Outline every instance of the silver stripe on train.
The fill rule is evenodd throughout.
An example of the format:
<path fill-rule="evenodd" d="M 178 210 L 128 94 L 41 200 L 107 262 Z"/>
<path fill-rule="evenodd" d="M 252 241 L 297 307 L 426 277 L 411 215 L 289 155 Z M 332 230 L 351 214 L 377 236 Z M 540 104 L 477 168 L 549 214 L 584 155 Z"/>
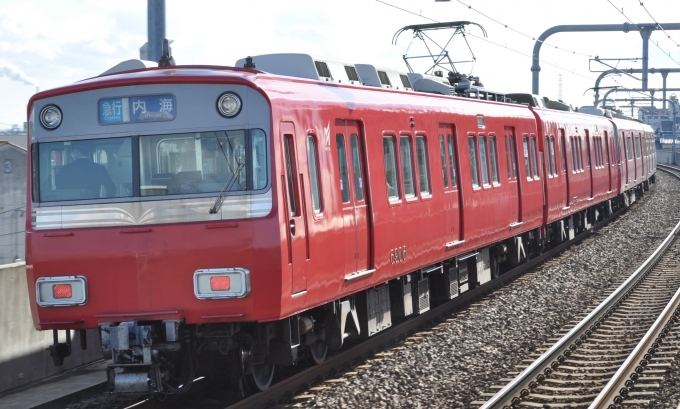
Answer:
<path fill-rule="evenodd" d="M 213 215 L 208 213 L 216 198 L 189 198 L 169 200 L 135 202 L 64 206 L 35 207 L 32 212 L 32 225 L 35 230 L 89 227 L 120 226 L 128 226 L 186 222 L 228 220 L 261 217 L 266 216 L 272 209 L 272 196 L 270 188 L 267 192 L 257 195 L 242 195 L 226 197 L 219 213 Z"/>

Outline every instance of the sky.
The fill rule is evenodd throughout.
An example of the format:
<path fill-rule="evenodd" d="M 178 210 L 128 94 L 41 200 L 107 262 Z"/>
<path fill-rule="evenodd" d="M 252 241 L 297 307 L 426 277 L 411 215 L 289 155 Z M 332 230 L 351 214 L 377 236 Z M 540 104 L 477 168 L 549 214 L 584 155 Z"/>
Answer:
<path fill-rule="evenodd" d="M 484 27 L 488 37 L 476 26 L 468 26 L 466 37 L 457 36 L 448 48 L 454 62 L 473 60 L 466 39 L 476 61 L 456 63 L 457 71 L 478 76 L 487 89 L 498 92 L 531 92 L 531 55 L 536 37 L 555 25 L 596 24 L 621 24 L 629 20 L 635 24 L 680 22 L 676 0 L 645 0 L 642 7 L 640 0 L 452 0 L 447 2 L 430 0 L 248 0 L 166 0 L 166 37 L 173 40 L 172 53 L 178 64 L 232 65 L 240 58 L 250 55 L 290 52 L 406 70 L 402 55 L 422 55 L 426 52 L 421 43 L 408 32 L 402 33 L 394 45 L 391 40 L 398 30 L 406 25 L 454 21 L 472 21 Z M 120 62 L 139 57 L 139 49 L 147 40 L 147 2 L 142 0 L 101 1 L 97 0 L 0 0 L 0 130 L 25 121 L 27 101 L 36 91 L 58 87 L 98 75 Z M 601 59 L 623 59 L 605 61 L 618 68 L 641 68 L 642 42 L 639 32 L 561 33 L 550 36 L 541 49 L 540 94 L 557 100 L 561 73 L 561 99 L 575 106 L 592 105 L 594 84 L 599 72 L 609 68 L 590 60 L 597 55 Z M 653 31 L 649 48 L 649 68 L 680 68 L 680 31 Z M 641 87 L 641 80 L 623 75 L 605 77 L 600 86 Z M 680 74 L 670 74 L 666 83 L 669 88 L 680 88 Z M 649 75 L 649 88 L 662 87 L 661 74 Z M 449 39 L 450 32 L 433 33 L 433 39 L 443 44 Z M 415 71 L 425 71 L 425 59 L 413 65 Z M 639 93 L 619 93 L 618 98 L 642 97 Z"/>

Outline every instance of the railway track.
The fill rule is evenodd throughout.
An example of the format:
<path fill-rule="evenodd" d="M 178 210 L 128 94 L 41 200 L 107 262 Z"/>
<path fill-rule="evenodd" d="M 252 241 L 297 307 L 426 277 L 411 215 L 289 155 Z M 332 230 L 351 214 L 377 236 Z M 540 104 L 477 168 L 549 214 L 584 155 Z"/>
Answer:
<path fill-rule="evenodd" d="M 680 242 L 675 239 L 680 229 L 679 222 L 658 249 L 611 295 L 488 401 L 482 404 L 482 408 L 582 407 L 615 409 L 632 405 L 646 405 L 655 392 L 676 355 L 680 344 L 680 278 L 677 274 L 677 266 L 680 259 Z M 678 176 L 680 169 L 659 166 L 663 170 Z"/>

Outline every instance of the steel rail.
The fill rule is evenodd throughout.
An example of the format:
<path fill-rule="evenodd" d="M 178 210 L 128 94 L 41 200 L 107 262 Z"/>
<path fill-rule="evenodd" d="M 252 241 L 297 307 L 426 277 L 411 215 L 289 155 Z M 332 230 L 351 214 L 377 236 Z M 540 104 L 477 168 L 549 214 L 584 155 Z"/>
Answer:
<path fill-rule="evenodd" d="M 617 408 L 615 406 L 624 402 L 629 391 L 633 387 L 635 382 L 653 357 L 658 347 L 662 342 L 667 333 L 670 332 L 671 325 L 671 321 L 680 313 L 678 309 L 680 305 L 680 289 L 679 287 L 671 300 L 649 330 L 635 348 L 629 356 L 589 407 L 589 409 Z"/>
<path fill-rule="evenodd" d="M 587 316 L 558 341 L 540 357 L 485 403 L 480 409 L 498 408 L 520 404 L 523 397 L 530 394 L 530 390 L 541 382 L 545 375 L 551 372 L 553 367 L 558 367 L 571 353 L 571 348 L 582 343 L 599 325 L 605 317 L 609 315 L 636 286 L 638 282 L 645 276 L 668 248 L 680 230 L 680 222 L 678 222 L 671 232 L 662 243 L 634 273 Z M 659 168 L 679 179 L 678 175 L 674 174 L 667 170 Z"/>

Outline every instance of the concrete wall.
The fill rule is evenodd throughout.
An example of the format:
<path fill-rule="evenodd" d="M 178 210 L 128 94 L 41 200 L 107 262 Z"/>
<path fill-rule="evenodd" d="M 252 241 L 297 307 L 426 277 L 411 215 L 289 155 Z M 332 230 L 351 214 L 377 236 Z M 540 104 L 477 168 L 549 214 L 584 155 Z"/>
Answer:
<path fill-rule="evenodd" d="M 12 264 L 0 265 L 0 393 L 96 360 L 101 358 L 99 339 L 96 330 L 88 330 L 88 343 L 86 351 L 81 350 L 77 331 L 72 332 L 73 343 L 72 350 L 72 355 L 65 359 L 63 366 L 55 367 L 49 353 L 46 349 L 52 342 L 52 331 L 36 331 L 33 326 L 29 304 L 25 268 L 25 264 L 21 262 Z M 60 331 L 61 343 L 65 341 L 65 331 Z"/>
<path fill-rule="evenodd" d="M 26 179 L 26 167 L 27 155 L 26 150 L 12 144 L 0 142 L 0 265 L 25 259 L 24 235 L 25 225 Z"/>

